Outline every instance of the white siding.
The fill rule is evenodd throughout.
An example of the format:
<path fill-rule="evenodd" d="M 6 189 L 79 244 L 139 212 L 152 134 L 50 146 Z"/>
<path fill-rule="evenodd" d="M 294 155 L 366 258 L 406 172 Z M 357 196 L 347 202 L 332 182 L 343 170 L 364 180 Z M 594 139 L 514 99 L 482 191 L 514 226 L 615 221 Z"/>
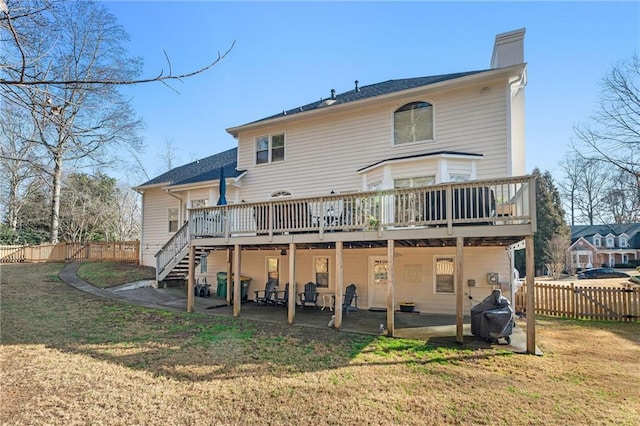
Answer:
<path fill-rule="evenodd" d="M 433 256 L 444 255 L 455 256 L 455 247 L 439 248 L 401 248 L 396 250 L 395 265 L 395 294 L 396 310 L 401 301 L 412 301 L 416 303 L 416 309 L 423 313 L 455 313 L 455 295 L 434 294 Z M 493 287 L 487 283 L 487 272 L 499 272 L 501 281 L 508 281 L 510 276 L 509 261 L 506 251 L 500 247 L 464 247 L 464 270 L 465 314 L 469 314 L 470 308 L 490 294 Z M 368 294 L 368 257 L 373 256 L 386 256 L 386 247 L 376 249 L 348 249 L 344 251 L 344 287 L 354 282 L 357 287 L 359 307 L 365 309 L 369 307 Z M 278 250 L 242 251 L 242 266 L 241 275 L 252 277 L 248 295 L 250 300 L 254 298 L 254 291 L 263 290 L 266 282 L 266 257 L 280 257 L 280 288 L 283 289 L 286 282 L 293 282 L 288 275 L 289 255 L 281 256 Z M 333 250 L 296 250 L 296 281 L 298 294 L 306 282 L 313 281 L 313 257 L 318 256 L 327 256 L 330 260 L 330 289 L 320 289 L 319 292 L 333 294 L 335 290 L 335 254 Z M 213 251 L 209 256 L 207 278 L 210 283 L 216 283 L 216 272 L 226 271 L 226 251 Z M 405 276 L 406 265 L 419 265 L 421 270 L 420 282 L 409 282 Z M 475 287 L 467 287 L 468 279 L 474 279 L 476 283 Z M 468 294 L 472 295 L 473 301 L 468 298 Z"/>
<path fill-rule="evenodd" d="M 506 82 L 494 80 L 483 84 L 472 86 L 466 89 L 412 96 L 398 100 L 382 102 L 378 105 L 353 111 L 328 111 L 315 118 L 304 117 L 271 127 L 266 126 L 239 134 L 239 169 L 249 170 L 243 181 L 242 197 L 248 201 L 258 201 L 266 199 L 274 190 L 288 190 L 295 197 L 322 195 L 333 191 L 338 192 L 361 187 L 362 179 L 357 170 L 385 159 L 410 155 L 447 151 L 465 152 L 485 155 L 477 163 L 477 179 L 504 177 L 508 175 L 509 162 L 514 161 L 507 153 L 507 129 Z M 435 141 L 393 146 L 393 113 L 398 107 L 415 100 L 427 100 L 435 106 Z M 259 135 L 279 133 L 286 132 L 286 160 L 280 163 L 254 165 L 254 138 Z"/>
<path fill-rule="evenodd" d="M 169 195 L 162 189 L 151 189 L 144 192 L 142 198 L 143 205 L 142 230 L 143 237 L 141 243 L 142 265 L 156 267 L 154 256 L 173 234 L 168 231 L 168 208 L 180 208 L 180 201 Z"/>

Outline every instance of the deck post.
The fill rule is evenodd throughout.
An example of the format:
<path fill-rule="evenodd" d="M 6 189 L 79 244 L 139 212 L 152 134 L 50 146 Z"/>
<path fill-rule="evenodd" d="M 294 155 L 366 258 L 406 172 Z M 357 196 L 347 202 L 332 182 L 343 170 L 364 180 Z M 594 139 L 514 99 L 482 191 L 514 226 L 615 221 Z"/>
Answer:
<path fill-rule="evenodd" d="M 193 312 L 194 308 L 195 277 L 195 248 L 194 244 L 189 246 L 188 265 L 187 290 L 187 312 Z"/>
<path fill-rule="evenodd" d="M 231 282 L 232 272 L 232 251 L 229 247 L 226 251 L 226 279 L 226 297 L 227 305 L 230 306 L 232 301 L 231 300 L 231 292 L 232 286 Z"/>
<path fill-rule="evenodd" d="M 233 277 L 234 279 L 233 309 L 233 313 L 234 317 L 238 317 L 240 315 L 241 295 L 241 252 L 240 245 L 236 244 L 234 247 L 234 263 L 233 267 L 234 273 Z M 227 279 L 230 280 L 229 276 Z"/>
<path fill-rule="evenodd" d="M 387 277 L 387 336 L 393 337 L 395 332 L 394 293 L 394 276 L 395 240 L 388 240 L 387 245 L 387 260 L 388 264 Z"/>
<path fill-rule="evenodd" d="M 336 252 L 336 281 L 334 311 L 335 318 L 334 319 L 334 326 L 336 330 L 340 330 L 342 321 L 342 297 L 344 285 L 343 248 L 343 241 L 337 241 L 335 246 Z"/>
<path fill-rule="evenodd" d="M 296 287 L 295 259 L 296 255 L 296 243 L 289 243 L 289 291 L 287 304 L 288 310 L 288 324 L 291 325 L 294 323 L 295 315 L 295 311 L 296 303 L 295 305 Z"/>
<path fill-rule="evenodd" d="M 455 270 L 456 284 L 455 282 L 456 290 L 456 341 L 459 345 L 464 343 L 463 316 L 463 300 L 464 302 L 463 293 L 464 290 L 463 285 L 463 279 L 464 275 L 463 270 L 463 257 L 464 237 L 456 237 L 456 261 Z"/>
<path fill-rule="evenodd" d="M 526 286 L 527 286 L 525 310 L 526 314 L 526 350 L 527 354 L 536 354 L 535 345 L 535 298 L 534 277 L 535 273 L 534 256 L 534 239 L 532 234 L 525 237 L 526 248 L 525 246 L 526 264 Z"/>

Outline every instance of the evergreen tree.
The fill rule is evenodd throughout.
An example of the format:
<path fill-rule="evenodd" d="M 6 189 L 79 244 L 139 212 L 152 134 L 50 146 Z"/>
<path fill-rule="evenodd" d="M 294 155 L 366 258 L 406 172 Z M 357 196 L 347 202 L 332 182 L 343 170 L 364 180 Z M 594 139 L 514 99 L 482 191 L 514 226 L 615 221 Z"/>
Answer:
<path fill-rule="evenodd" d="M 532 175 L 536 177 L 536 203 L 537 231 L 534 237 L 534 249 L 535 267 L 536 275 L 540 275 L 544 270 L 544 266 L 551 261 L 551 254 L 554 250 L 550 246 L 551 241 L 556 237 L 569 238 L 570 234 L 570 229 L 564 220 L 565 213 L 563 208 L 559 191 L 555 184 L 551 175 L 548 171 L 541 173 L 539 169 L 535 168 Z M 516 266 L 521 273 L 525 270 L 524 250 L 516 253 Z"/>

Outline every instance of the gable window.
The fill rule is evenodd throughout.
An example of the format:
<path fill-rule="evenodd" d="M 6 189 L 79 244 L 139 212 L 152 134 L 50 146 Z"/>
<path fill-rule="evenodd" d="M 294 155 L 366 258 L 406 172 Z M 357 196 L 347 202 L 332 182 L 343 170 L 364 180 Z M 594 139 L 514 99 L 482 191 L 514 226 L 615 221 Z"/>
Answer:
<path fill-rule="evenodd" d="M 435 277 L 434 282 L 434 287 L 435 293 L 446 294 L 455 294 L 455 289 L 454 285 L 455 279 L 455 257 L 451 256 L 436 256 L 434 259 L 434 273 Z"/>
<path fill-rule="evenodd" d="M 255 140 L 256 156 L 256 164 L 261 164 L 284 161 L 285 149 L 285 134 L 276 134 L 274 135 L 268 135 L 257 137 Z"/>
<path fill-rule="evenodd" d="M 401 107 L 394 112 L 394 145 L 429 140 L 433 139 L 433 106 L 426 102 L 412 102 Z"/>
<path fill-rule="evenodd" d="M 602 243 L 601 238 L 598 234 L 598 236 L 594 236 L 593 239 L 594 245 L 597 247 L 601 247 Z"/>
<path fill-rule="evenodd" d="M 329 259 L 326 257 L 314 257 L 314 279 L 317 287 L 328 288 L 329 286 Z"/>
<path fill-rule="evenodd" d="M 178 208 L 169 208 L 168 211 L 168 232 L 173 233 L 177 232 L 178 228 Z"/>
<path fill-rule="evenodd" d="M 607 236 L 606 241 L 606 247 L 609 248 L 613 248 L 615 246 L 614 243 L 614 237 L 612 236 Z"/>
<path fill-rule="evenodd" d="M 624 236 L 620 236 L 619 239 L 619 247 L 624 248 L 628 247 L 627 246 L 627 238 Z"/>

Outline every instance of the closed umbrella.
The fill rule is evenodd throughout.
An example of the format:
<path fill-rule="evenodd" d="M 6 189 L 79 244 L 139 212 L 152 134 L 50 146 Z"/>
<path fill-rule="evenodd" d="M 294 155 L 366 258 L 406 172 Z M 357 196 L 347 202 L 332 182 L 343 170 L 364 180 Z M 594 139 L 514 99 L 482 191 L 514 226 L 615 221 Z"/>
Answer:
<path fill-rule="evenodd" d="M 217 202 L 217 205 L 227 205 L 226 194 L 226 182 L 224 174 L 224 170 L 222 166 L 220 169 L 219 196 L 219 198 Z"/>

